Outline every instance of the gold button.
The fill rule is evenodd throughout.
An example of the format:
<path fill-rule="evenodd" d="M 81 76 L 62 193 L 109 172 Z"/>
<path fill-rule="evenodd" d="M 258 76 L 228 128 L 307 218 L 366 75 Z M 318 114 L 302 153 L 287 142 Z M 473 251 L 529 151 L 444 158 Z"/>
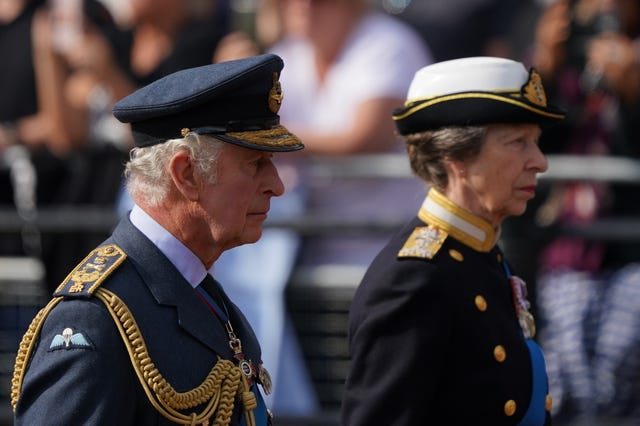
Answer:
<path fill-rule="evenodd" d="M 464 257 L 459 251 L 452 249 L 450 250 L 449 251 L 449 255 L 454 259 L 460 262 L 464 261 Z"/>
<path fill-rule="evenodd" d="M 494 348 L 493 355 L 494 353 L 494 358 L 499 362 L 503 362 L 506 358 L 506 352 L 503 346 L 502 345 L 498 345 Z"/>
<path fill-rule="evenodd" d="M 475 298 L 475 304 L 478 310 L 483 312 L 486 311 L 487 307 L 487 303 L 485 299 L 482 295 L 477 295 Z"/>
<path fill-rule="evenodd" d="M 545 407 L 546 411 L 551 411 L 552 409 L 552 399 L 550 394 L 547 394 L 546 396 L 545 403 Z"/>
<path fill-rule="evenodd" d="M 512 416 L 515 414 L 516 410 L 516 402 L 513 400 L 509 400 L 505 403 L 504 407 L 504 411 L 507 416 Z"/>

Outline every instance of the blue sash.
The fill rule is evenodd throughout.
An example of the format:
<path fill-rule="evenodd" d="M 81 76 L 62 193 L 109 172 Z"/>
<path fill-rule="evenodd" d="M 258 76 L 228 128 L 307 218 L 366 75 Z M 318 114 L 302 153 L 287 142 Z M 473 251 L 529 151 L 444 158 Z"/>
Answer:
<path fill-rule="evenodd" d="M 524 416 L 518 425 L 523 426 L 539 426 L 544 425 L 546 416 L 546 397 L 548 390 L 548 386 L 545 362 L 541 348 L 531 339 L 526 339 L 532 366 L 532 394 L 528 409 Z"/>
<path fill-rule="evenodd" d="M 254 410 L 254 415 L 256 426 L 268 426 L 268 419 L 267 408 L 261 393 L 256 384 L 255 383 L 252 387 L 253 392 L 256 394 L 257 407 Z"/>
<path fill-rule="evenodd" d="M 529 354 L 532 368 L 532 394 L 527 411 L 522 419 L 518 424 L 520 426 L 540 426 L 545 424 L 546 416 L 546 396 L 548 392 L 548 381 L 544 357 L 541 348 L 530 338 L 526 338 L 525 341 L 528 347 Z M 504 257 L 502 263 L 507 279 L 511 278 L 512 274 L 510 269 Z"/>

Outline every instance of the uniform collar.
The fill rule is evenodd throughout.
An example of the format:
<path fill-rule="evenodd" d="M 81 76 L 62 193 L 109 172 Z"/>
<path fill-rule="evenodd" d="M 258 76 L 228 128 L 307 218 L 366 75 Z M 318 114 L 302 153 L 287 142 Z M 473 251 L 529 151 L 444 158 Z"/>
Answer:
<path fill-rule="evenodd" d="M 488 222 L 457 205 L 435 189 L 431 188 L 418 213 L 419 218 L 426 223 L 434 225 L 443 230 L 456 239 L 468 246 L 478 251 L 485 252 L 489 252 L 496 243 L 499 237 L 500 232 L 492 227 Z"/>
<path fill-rule="evenodd" d="M 207 271 L 202 263 L 197 256 L 180 241 L 162 226 L 153 218 L 141 208 L 135 204 L 130 215 L 130 219 L 133 225 L 139 229 L 145 236 L 151 240 L 154 244 L 171 262 L 180 273 L 194 288 L 200 283 L 207 273 Z"/>

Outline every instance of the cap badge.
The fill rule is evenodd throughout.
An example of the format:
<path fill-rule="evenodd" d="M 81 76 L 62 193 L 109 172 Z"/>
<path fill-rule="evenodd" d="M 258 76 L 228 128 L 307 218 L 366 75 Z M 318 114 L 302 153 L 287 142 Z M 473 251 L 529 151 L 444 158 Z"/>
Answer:
<path fill-rule="evenodd" d="M 278 112 L 281 106 L 283 97 L 283 93 L 281 89 L 281 85 L 278 79 L 279 78 L 278 73 L 274 72 L 273 75 L 273 85 L 269 93 L 269 98 L 268 102 L 270 110 L 274 113 Z"/>
<path fill-rule="evenodd" d="M 547 107 L 547 100 L 545 92 L 542 84 L 542 80 L 539 74 L 533 69 L 531 69 L 528 82 L 525 85 L 522 90 L 523 96 L 530 102 L 543 107 Z"/>

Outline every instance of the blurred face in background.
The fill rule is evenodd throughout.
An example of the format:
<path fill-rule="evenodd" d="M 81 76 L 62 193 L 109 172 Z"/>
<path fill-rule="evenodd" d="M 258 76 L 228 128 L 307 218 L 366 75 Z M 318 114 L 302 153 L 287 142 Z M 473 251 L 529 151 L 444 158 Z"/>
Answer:
<path fill-rule="evenodd" d="M 289 34 L 296 34 L 318 40 L 332 36 L 332 28 L 341 28 L 349 26 L 355 16 L 358 16 L 367 0 L 280 0 L 280 3 L 285 29 Z"/>
<path fill-rule="evenodd" d="M 183 16 L 188 8 L 191 0 L 126 0 L 129 18 L 132 23 L 141 22 L 161 22 L 168 19 L 175 19 Z"/>

